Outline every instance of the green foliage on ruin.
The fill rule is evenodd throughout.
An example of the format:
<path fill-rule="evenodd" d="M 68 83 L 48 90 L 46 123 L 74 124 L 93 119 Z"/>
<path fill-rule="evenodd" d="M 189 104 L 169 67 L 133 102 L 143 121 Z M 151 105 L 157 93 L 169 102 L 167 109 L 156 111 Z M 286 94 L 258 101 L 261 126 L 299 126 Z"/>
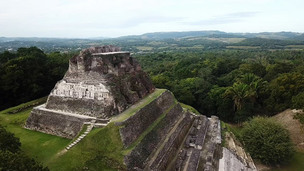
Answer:
<path fill-rule="evenodd" d="M 124 150 L 123 149 L 123 154 L 126 155 L 130 153 L 139 143 L 141 143 L 144 138 L 148 139 L 147 138 L 146 136 L 150 133 L 150 134 L 154 132 L 153 131 L 157 130 L 161 124 L 165 124 L 162 122 L 164 122 L 163 120 L 166 116 L 169 111 L 177 104 L 175 103 L 174 103 L 163 113 L 150 125 L 149 126 L 145 131 L 141 133 L 139 137 L 130 145 Z M 155 133 L 154 135 L 156 135 Z"/>
<path fill-rule="evenodd" d="M 182 107 L 183 109 L 184 107 L 184 110 L 191 112 L 197 115 L 201 115 L 200 114 L 196 109 L 191 106 L 187 105 L 183 103 L 179 103 Z"/>
<path fill-rule="evenodd" d="M 251 155 L 254 159 L 258 159 L 263 163 L 269 165 L 276 165 L 285 164 L 290 161 L 294 153 L 294 149 L 288 131 L 279 124 L 268 118 L 260 117 L 256 117 L 249 121 L 245 123 L 241 133 L 241 139 L 246 149 Z"/>
<path fill-rule="evenodd" d="M 61 153 L 73 140 L 63 138 L 23 128 L 24 124 L 30 113 L 32 107 L 22 110 L 26 106 L 29 104 L 37 104 L 43 99 L 38 99 L 0 112 L 0 124 L 4 126 L 9 131 L 13 133 L 15 137 L 20 140 L 21 146 L 19 146 L 20 150 L 23 152 L 19 159 L 15 154 L 6 152 L 0 154 L 0 157 L 3 163 L 9 159 L 15 164 L 19 161 L 22 162 L 33 163 L 31 158 L 33 158 L 40 163 L 40 162 L 51 170 L 80 170 L 88 168 L 91 170 L 124 170 L 122 149 L 123 147 L 119 133 L 119 128 L 112 123 L 104 128 L 95 128 L 80 142 L 66 153 Z M 8 111 L 16 110 L 20 111 L 14 114 L 9 114 Z M 20 169 L 25 167 L 28 165 L 20 165 Z M 23 158 L 23 156 L 29 156 L 29 159 Z M 1 157 L 8 158 L 2 160 Z M 12 157 L 17 159 L 13 161 Z M 29 169 L 32 170 L 40 170 L 38 169 Z M 7 170 L 7 166 L 6 168 L 3 170 Z M 20 170 L 26 170 L 25 168 Z"/>
<path fill-rule="evenodd" d="M 123 161 L 123 155 L 121 151 L 123 150 L 123 145 L 120 138 L 119 129 L 120 128 L 113 123 L 110 123 L 109 125 L 103 128 L 95 128 L 81 141 L 67 152 L 62 154 L 63 155 L 58 155 L 49 162 L 48 165 L 51 170 L 82 170 L 88 168 L 91 170 L 124 170 L 125 168 Z"/>
<path fill-rule="evenodd" d="M 154 100 L 167 90 L 163 89 L 155 89 L 155 91 L 149 95 L 145 97 L 135 104 L 133 105 L 129 108 L 120 114 L 114 117 L 113 117 L 112 121 L 117 122 L 121 122 L 125 120 L 135 114 L 136 114 L 136 112 Z"/>

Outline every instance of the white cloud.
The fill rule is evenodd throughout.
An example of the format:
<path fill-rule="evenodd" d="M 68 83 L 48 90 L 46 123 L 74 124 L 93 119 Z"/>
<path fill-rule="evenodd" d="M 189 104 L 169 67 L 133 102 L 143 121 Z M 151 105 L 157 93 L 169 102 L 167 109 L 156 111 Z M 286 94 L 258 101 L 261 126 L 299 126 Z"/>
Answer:
<path fill-rule="evenodd" d="M 230 31 L 238 32 L 245 31 L 274 31 L 288 29 L 287 31 L 304 31 L 304 27 L 300 17 L 304 15 L 302 8 L 304 2 L 300 0 L 291 0 L 287 1 L 279 0 L 127 0 L 65 0 L 9 0 L 0 0 L 0 36 L 20 36 L 73 37 L 115 36 L 130 34 L 139 34 L 147 32 L 166 31 L 205 30 L 203 29 Z"/>

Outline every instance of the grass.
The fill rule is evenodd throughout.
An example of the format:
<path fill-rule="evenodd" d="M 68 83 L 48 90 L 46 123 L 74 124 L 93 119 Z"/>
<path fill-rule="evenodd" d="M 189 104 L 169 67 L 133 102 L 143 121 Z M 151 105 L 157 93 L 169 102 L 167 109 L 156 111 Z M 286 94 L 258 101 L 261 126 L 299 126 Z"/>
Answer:
<path fill-rule="evenodd" d="M 289 45 L 285 46 L 285 48 L 296 49 L 304 49 L 304 45 Z"/>
<path fill-rule="evenodd" d="M 80 131 L 75 138 L 73 138 L 72 142 L 73 140 L 73 142 L 79 138 L 77 137 L 79 137 L 88 129 L 86 128 L 90 125 L 83 125 Z"/>
<path fill-rule="evenodd" d="M 123 154 L 121 153 L 123 146 L 121 139 L 120 140 L 119 128 L 112 123 L 109 124 L 109 125 L 103 128 L 95 128 L 81 141 L 67 152 L 60 156 L 55 157 L 48 164 L 49 168 L 53 170 L 79 170 L 87 168 L 91 170 L 110 170 L 125 169 L 125 166 L 123 164 Z"/>
<path fill-rule="evenodd" d="M 191 112 L 197 115 L 201 115 L 196 109 L 191 106 L 187 105 L 183 103 L 181 103 L 179 102 L 182 107 L 183 108 L 185 108 L 183 109 Z"/>
<path fill-rule="evenodd" d="M 244 38 L 205 38 L 209 40 L 224 42 L 227 43 L 238 43 L 246 39 Z"/>
<path fill-rule="evenodd" d="M 153 47 L 145 46 L 138 46 L 136 48 L 139 50 L 146 51 L 150 51 L 154 48 Z"/>
<path fill-rule="evenodd" d="M 226 46 L 226 48 L 231 49 L 258 49 L 261 47 L 259 46 Z"/>
<path fill-rule="evenodd" d="M 225 138 L 226 132 L 230 132 L 233 133 L 237 140 L 240 141 L 241 139 L 241 131 L 242 127 L 235 125 L 223 122 L 222 120 L 221 122 L 221 129 L 222 145 L 224 147 L 226 147 L 227 143 L 226 145 L 226 141 Z"/>
<path fill-rule="evenodd" d="M 39 99 L 4 110 L 0 112 L 0 124 L 4 126 L 9 131 L 15 134 L 15 136 L 19 138 L 22 144 L 21 149 L 29 156 L 49 167 L 50 170 L 58 171 L 63 170 L 81 170 L 87 168 L 91 170 L 124 170 L 123 160 L 123 156 L 121 152 L 123 148 L 119 133 L 119 128 L 112 123 L 110 123 L 107 127 L 94 129 L 81 141 L 78 144 L 68 151 L 59 155 L 72 140 L 39 132 L 26 129 L 23 127 L 26 120 L 29 116 L 33 106 L 24 108 L 30 104 L 35 103 L 37 106 L 43 99 Z M 19 110 L 19 112 L 12 114 L 8 114 L 8 112 L 13 110 Z M 85 131 L 85 125 L 81 131 Z"/>
<path fill-rule="evenodd" d="M 123 112 L 117 116 L 112 119 L 111 121 L 117 122 L 121 122 L 125 120 L 133 115 L 139 110 L 145 106 L 150 103 L 158 97 L 167 90 L 165 89 L 155 89 L 155 91 L 151 94 L 147 96 L 128 109 Z"/>
<path fill-rule="evenodd" d="M 21 149 L 29 156 L 44 164 L 44 166 L 48 166 L 50 170 L 54 170 L 58 171 L 63 170 L 81 170 L 85 169 L 94 170 L 125 170 L 125 167 L 123 163 L 123 146 L 119 132 L 119 127 L 115 126 L 113 122 L 103 128 L 95 128 L 81 141 L 75 146 L 65 153 L 64 148 L 74 140 L 63 138 L 26 129 L 24 127 L 26 120 L 29 116 L 31 111 L 34 106 L 45 102 L 47 98 L 42 98 L 7 109 L 0 112 L 0 124 L 4 126 L 9 131 L 15 134 L 15 136 L 19 138 L 22 144 Z M 161 89 L 156 89 L 153 93 L 146 97 L 136 104 L 118 116 L 116 121 L 120 122 L 135 114 L 140 109 L 161 95 L 161 94 L 167 90 Z M 83 126 L 81 133 L 86 130 L 86 126 Z M 16 111 L 15 114 L 8 114 L 12 111 Z"/>
<path fill-rule="evenodd" d="M 304 170 L 304 153 L 298 152 L 296 152 L 291 160 L 291 161 L 288 165 L 284 166 L 283 166 L 280 168 L 274 168 L 269 171 L 300 171 Z"/>
<path fill-rule="evenodd" d="M 164 117 L 165 119 L 166 114 L 177 104 L 175 103 L 173 104 L 162 114 L 143 132 L 128 148 L 123 151 L 123 154 L 126 155 L 130 153 L 144 138 L 146 135 L 150 132 L 161 122 Z"/>
<path fill-rule="evenodd" d="M 4 126 L 7 130 L 15 134 L 15 136 L 19 138 L 22 144 L 21 148 L 26 154 L 40 162 L 41 162 L 46 166 L 52 156 L 56 155 L 60 151 L 67 145 L 68 145 L 71 140 L 63 138 L 34 131 L 23 128 L 25 122 L 28 117 L 33 106 L 29 108 L 25 108 L 28 104 L 33 103 L 39 104 L 43 99 L 39 99 L 26 103 L 4 110 L 0 112 L 0 124 Z M 17 109 L 22 109 L 18 113 L 14 114 L 8 114 L 8 112 Z"/>

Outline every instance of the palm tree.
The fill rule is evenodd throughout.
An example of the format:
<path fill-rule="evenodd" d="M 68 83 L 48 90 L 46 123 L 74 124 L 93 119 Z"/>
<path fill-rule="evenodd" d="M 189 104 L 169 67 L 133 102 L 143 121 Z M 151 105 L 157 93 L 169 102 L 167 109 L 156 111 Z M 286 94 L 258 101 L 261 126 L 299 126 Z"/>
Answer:
<path fill-rule="evenodd" d="M 242 109 L 243 104 L 245 101 L 249 96 L 249 91 L 248 91 L 250 87 L 246 84 L 238 82 L 237 82 L 233 84 L 234 85 L 230 87 L 226 90 L 225 95 L 227 96 L 231 96 L 234 102 L 234 106 L 237 111 Z"/>
<path fill-rule="evenodd" d="M 258 98 L 258 93 L 261 88 L 265 85 L 266 81 L 264 81 L 259 77 L 254 74 L 250 73 L 245 73 L 247 74 L 242 75 L 240 79 L 237 81 L 248 85 L 249 86 L 247 94 L 249 98 L 250 98 L 253 103 L 255 103 L 257 98 Z"/>

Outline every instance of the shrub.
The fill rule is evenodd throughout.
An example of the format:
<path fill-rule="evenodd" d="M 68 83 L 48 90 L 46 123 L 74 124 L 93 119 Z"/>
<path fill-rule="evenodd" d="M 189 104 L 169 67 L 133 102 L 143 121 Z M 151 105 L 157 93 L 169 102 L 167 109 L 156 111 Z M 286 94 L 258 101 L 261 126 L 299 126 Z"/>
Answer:
<path fill-rule="evenodd" d="M 263 163 L 269 165 L 273 165 L 280 164 L 288 162 L 291 158 L 294 152 L 292 143 L 290 139 L 288 131 L 279 124 L 268 118 L 260 117 L 256 117 L 249 122 L 245 123 L 242 132 L 241 131 L 242 136 L 242 140 L 246 149 L 251 155 L 253 158 L 258 159 Z"/>
<path fill-rule="evenodd" d="M 6 150 L 14 153 L 20 151 L 20 148 L 21 144 L 19 140 L 19 138 L 17 138 L 11 133 L 6 131 L 4 127 L 0 125 L 0 150 L 5 151 L 6 151 Z"/>
<path fill-rule="evenodd" d="M 13 153 L 9 151 L 1 151 L 0 149 L 0 170 L 12 171 L 48 171 L 50 170 L 46 167 L 43 167 L 42 164 L 39 163 L 35 161 L 35 160 L 28 157 L 23 153 L 17 152 L 19 153 Z"/>
<path fill-rule="evenodd" d="M 302 92 L 298 94 L 297 95 L 292 97 L 292 107 L 298 109 L 303 109 L 304 107 L 304 92 Z"/>

